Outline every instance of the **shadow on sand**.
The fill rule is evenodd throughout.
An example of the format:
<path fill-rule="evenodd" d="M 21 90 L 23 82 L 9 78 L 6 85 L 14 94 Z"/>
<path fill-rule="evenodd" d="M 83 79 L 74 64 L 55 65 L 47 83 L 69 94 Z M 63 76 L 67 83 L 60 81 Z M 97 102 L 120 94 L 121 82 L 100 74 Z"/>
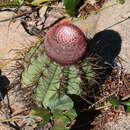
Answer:
<path fill-rule="evenodd" d="M 93 56 L 96 57 L 98 60 L 98 66 L 102 68 L 103 69 L 97 69 L 96 71 L 99 75 L 98 74 L 99 78 L 97 80 L 101 85 L 103 84 L 106 78 L 110 76 L 113 69 L 116 65 L 115 59 L 118 55 L 119 54 L 121 49 L 121 45 L 122 41 L 119 33 L 112 30 L 104 30 L 104 31 L 97 33 L 92 39 L 88 41 L 88 49 L 90 54 L 92 53 L 96 54 Z M 72 94 L 72 99 L 75 103 L 75 108 L 77 112 L 78 115 L 76 121 L 72 127 L 71 126 L 71 130 L 89 130 L 92 128 L 91 124 L 99 113 L 101 112 L 99 111 L 94 110 L 94 108 L 89 110 L 88 110 L 80 112 L 85 108 L 86 110 L 90 105 L 85 100 L 80 98 L 81 97 L 76 97 L 73 95 Z M 95 95 L 99 90 L 100 86 L 96 84 L 97 85 L 92 86 L 95 90 Z M 90 99 L 86 98 L 86 100 L 93 102 L 95 102 L 93 97 L 92 95 Z"/>

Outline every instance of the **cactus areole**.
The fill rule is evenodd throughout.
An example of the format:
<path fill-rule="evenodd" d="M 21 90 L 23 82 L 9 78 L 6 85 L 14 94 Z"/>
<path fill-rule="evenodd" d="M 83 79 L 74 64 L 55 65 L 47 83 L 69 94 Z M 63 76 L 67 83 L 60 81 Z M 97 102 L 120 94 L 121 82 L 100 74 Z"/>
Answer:
<path fill-rule="evenodd" d="M 58 24 L 53 26 L 53 27 L 48 30 L 44 43 L 45 49 L 46 54 L 53 60 L 62 65 L 68 65 L 73 64 L 77 62 L 81 59 L 84 54 L 85 53 L 87 44 L 86 43 L 86 39 L 84 33 L 76 26 L 72 24 L 66 23 L 61 23 L 63 24 Z"/>

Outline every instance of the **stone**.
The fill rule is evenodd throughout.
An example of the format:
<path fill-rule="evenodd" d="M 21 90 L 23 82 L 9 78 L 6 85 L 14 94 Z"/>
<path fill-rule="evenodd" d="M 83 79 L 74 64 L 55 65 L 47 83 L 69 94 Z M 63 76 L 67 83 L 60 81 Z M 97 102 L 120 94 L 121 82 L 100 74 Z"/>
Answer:
<path fill-rule="evenodd" d="M 100 17 L 97 23 L 96 30 L 96 32 L 99 32 L 105 29 L 108 29 L 113 30 L 119 33 L 121 37 L 122 41 L 120 56 L 124 61 L 125 59 L 125 62 L 123 62 L 123 66 L 128 74 L 130 71 L 130 40 L 130 19 L 127 17 L 130 17 L 130 1 L 128 0 L 126 0 L 124 4 L 119 4 L 104 10 L 100 12 Z M 104 7 L 106 7 L 113 4 L 113 0 L 107 0 L 109 1 L 104 4 Z M 124 20 L 126 21 L 123 21 Z"/>
<path fill-rule="evenodd" d="M 11 57 L 11 59 L 13 55 L 14 57 L 14 54 L 8 52 L 12 50 L 13 49 L 21 49 L 24 45 L 25 47 L 31 43 L 31 41 L 35 41 L 33 40 L 37 38 L 31 36 L 25 32 L 23 28 L 20 24 L 20 21 L 11 22 L 11 24 L 8 20 L 8 22 L 1 22 L 0 25 L 0 59 L 6 59 Z M 14 14 L 9 12 L 1 12 L 0 15 L 0 20 L 7 19 L 7 18 L 11 18 Z"/>
<path fill-rule="evenodd" d="M 130 18 L 127 17 L 130 17 L 130 0 L 126 0 L 124 4 L 117 4 L 114 6 L 107 8 L 105 7 L 111 6 L 109 5 L 114 5 L 115 1 L 111 0 L 107 0 L 109 1 L 106 1 L 103 7 L 107 9 L 104 9 L 96 14 L 94 14 L 90 15 L 87 19 L 81 20 L 80 20 L 73 23 L 81 28 L 81 29 L 86 35 L 88 39 L 92 39 L 96 34 L 105 30 L 110 30 L 114 31 L 118 33 L 120 38 L 121 38 L 121 51 L 119 55 L 125 62 L 123 62 L 123 66 L 126 72 L 130 73 L 130 37 Z M 113 42 L 112 44 L 114 44 Z M 110 39 L 111 41 L 111 38 Z"/>
<path fill-rule="evenodd" d="M 37 38 L 26 33 L 22 26 L 20 25 L 20 21 L 18 20 L 15 21 L 10 23 L 10 21 L 0 23 L 0 68 L 4 63 L 5 65 L 6 66 L 2 66 L 2 75 L 4 75 L 9 78 L 11 84 L 13 80 L 8 74 L 9 72 L 7 71 L 9 66 L 13 63 L 9 61 L 11 60 L 9 59 L 18 58 L 20 57 L 15 55 L 18 55 L 12 51 L 12 52 L 9 51 L 17 49 L 21 50 L 25 47 L 29 46 L 34 40 L 35 42 Z M 25 111 L 26 111 L 26 104 L 25 100 L 23 96 L 24 95 L 19 87 L 19 85 L 15 85 L 8 93 L 9 100 L 11 109 L 13 113 L 12 112 L 12 116 L 14 116 Z M 7 120 L 6 114 L 8 115 L 7 113 L 9 111 L 8 106 L 8 99 L 6 95 L 4 99 L 4 105 L 6 106 L 0 106 L 0 120 Z M 0 20 L 11 18 L 14 14 L 10 12 L 0 12 Z M 1 122 L 0 125 L 0 130 L 10 130 L 11 128 L 6 125 L 3 125 Z M 8 109 L 8 111 L 6 112 L 5 109 Z M 7 61 L 6 61 L 2 59 L 7 59 Z M 5 111 L 5 112 L 1 112 L 2 110 Z M 3 85 L 3 82 L 0 83 Z M 2 104 L 2 100 L 0 103 Z M 8 64 L 5 64 L 6 62 Z M 7 62 L 8 61 L 10 62 Z"/>
<path fill-rule="evenodd" d="M 92 15 L 88 17 L 86 18 L 88 19 L 80 19 L 77 21 L 72 22 L 76 25 L 84 32 L 85 36 L 89 39 L 93 38 L 93 37 L 96 33 L 96 29 L 95 29 L 97 25 L 97 22 L 100 16 L 99 14 L 95 14 L 97 15 Z"/>
<path fill-rule="evenodd" d="M 105 126 L 105 130 L 130 130 L 130 122 L 129 124 L 130 120 L 130 116 L 124 116 L 126 115 L 122 116 L 119 117 L 115 120 L 111 122 L 106 123 Z"/>

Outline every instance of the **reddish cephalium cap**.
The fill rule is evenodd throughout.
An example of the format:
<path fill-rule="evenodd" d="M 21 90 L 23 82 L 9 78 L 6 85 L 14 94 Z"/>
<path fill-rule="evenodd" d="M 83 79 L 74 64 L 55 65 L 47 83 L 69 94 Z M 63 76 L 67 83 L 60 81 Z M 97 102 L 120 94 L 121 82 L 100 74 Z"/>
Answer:
<path fill-rule="evenodd" d="M 73 64 L 77 62 L 81 59 L 84 54 L 86 50 L 87 42 L 86 44 L 86 39 L 84 33 L 76 26 L 72 24 L 66 23 L 61 23 L 63 24 L 58 24 L 53 26 L 53 27 L 49 29 L 46 35 L 45 42 L 44 40 L 45 51 L 48 56 L 53 60 L 62 65 L 68 65 Z"/>

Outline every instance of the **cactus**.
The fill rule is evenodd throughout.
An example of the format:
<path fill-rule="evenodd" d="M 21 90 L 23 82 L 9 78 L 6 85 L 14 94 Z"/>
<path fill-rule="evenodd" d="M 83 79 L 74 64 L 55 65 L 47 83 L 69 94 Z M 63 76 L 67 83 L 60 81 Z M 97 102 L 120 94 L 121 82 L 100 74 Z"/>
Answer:
<path fill-rule="evenodd" d="M 76 113 L 74 109 L 74 103 L 72 99 L 71 100 L 70 95 L 75 95 L 80 96 L 81 94 L 81 86 L 88 87 L 85 85 L 92 85 L 94 82 L 94 78 L 95 74 L 93 70 L 92 71 L 92 67 L 91 63 L 87 62 L 85 58 L 83 59 L 79 59 L 78 63 L 76 65 L 75 61 L 74 64 L 68 65 L 61 65 L 48 57 L 45 50 L 44 45 L 41 43 L 37 43 L 37 45 L 29 50 L 29 52 L 25 55 L 24 62 L 24 71 L 22 72 L 21 81 L 23 85 L 27 87 L 31 87 L 34 86 L 34 93 L 35 99 L 37 104 L 41 106 L 43 111 L 45 110 L 45 111 L 48 115 L 49 118 L 54 120 L 55 122 L 55 119 L 59 120 L 60 118 L 62 126 L 55 126 L 54 124 L 54 129 L 58 129 L 59 128 L 64 127 L 69 124 L 70 120 L 74 120 L 76 116 Z M 38 115 L 39 117 L 39 111 L 42 113 L 40 108 L 34 110 L 33 115 Z M 50 115 L 53 115 L 53 118 L 50 118 Z M 45 122 L 42 122 L 42 125 L 45 125 Z M 45 121 L 49 121 L 48 119 Z"/>
<path fill-rule="evenodd" d="M 84 83 L 89 84 L 89 85 L 94 83 L 94 76 L 95 74 L 90 63 L 86 63 L 85 61 L 82 61 L 82 64 L 76 65 L 66 66 L 62 66 L 49 59 L 46 55 L 44 51 L 44 48 L 42 44 L 38 43 L 35 47 L 31 48 L 31 49 L 26 55 L 24 61 L 25 61 L 24 66 L 25 70 L 22 72 L 21 83 L 27 87 L 33 86 L 35 87 L 34 92 L 36 103 L 42 106 L 46 109 L 49 107 L 52 111 L 54 108 L 58 108 L 56 110 L 60 111 L 69 110 L 66 112 L 70 112 L 73 111 L 75 116 L 76 116 L 76 112 L 74 112 L 73 106 L 73 102 L 69 96 L 67 95 L 71 94 L 80 95 L 80 87 L 83 83 L 86 88 L 87 88 Z M 55 118 L 63 118 L 61 117 L 57 117 L 59 113 L 55 114 Z M 81 75 L 82 73 L 84 74 L 84 78 L 83 79 Z M 62 99 L 59 98 L 61 95 Z M 58 101 L 55 100 L 57 99 Z M 61 127 L 63 126 L 58 126 Z"/>

